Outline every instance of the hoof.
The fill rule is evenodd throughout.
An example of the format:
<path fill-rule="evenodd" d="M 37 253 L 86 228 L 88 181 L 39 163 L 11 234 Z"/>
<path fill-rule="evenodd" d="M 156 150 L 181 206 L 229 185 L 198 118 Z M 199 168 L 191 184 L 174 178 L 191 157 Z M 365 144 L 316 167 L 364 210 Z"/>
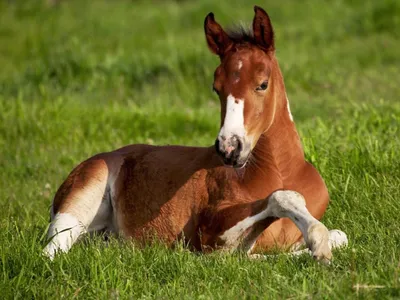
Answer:
<path fill-rule="evenodd" d="M 332 258 L 332 254 L 331 249 L 329 246 L 329 237 L 330 237 L 328 229 L 321 223 L 317 223 L 309 227 L 308 232 L 307 245 L 311 251 L 313 258 L 325 264 L 329 264 Z"/>
<path fill-rule="evenodd" d="M 46 257 L 52 261 L 54 258 L 57 252 L 57 248 L 52 244 L 50 243 L 43 249 L 42 254 L 42 255 Z"/>
<path fill-rule="evenodd" d="M 337 230 L 330 230 L 329 233 L 329 245 L 331 249 L 338 248 L 346 247 L 348 244 L 348 240 L 347 236 L 343 231 Z"/>
<path fill-rule="evenodd" d="M 266 255 L 258 254 L 250 254 L 248 255 L 249 259 L 256 260 L 263 260 L 267 259 L 267 256 Z"/>

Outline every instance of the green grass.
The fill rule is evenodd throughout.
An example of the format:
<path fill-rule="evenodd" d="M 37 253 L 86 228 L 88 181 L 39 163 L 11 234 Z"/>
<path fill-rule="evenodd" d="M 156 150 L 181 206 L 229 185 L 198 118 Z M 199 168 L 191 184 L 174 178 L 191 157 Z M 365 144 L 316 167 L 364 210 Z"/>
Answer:
<path fill-rule="evenodd" d="M 49 8 L 36 1 L 1 1 L 0 7 L 0 289 L 2 298 L 61 298 L 102 299 L 115 298 L 170 299 L 313 298 L 317 299 L 372 298 L 400 298 L 400 61 L 400 2 L 396 0 L 368 1 L 254 1 L 269 12 L 275 28 L 277 50 L 295 120 L 301 135 L 307 158 L 319 169 L 327 183 L 332 199 L 323 221 L 328 227 L 341 229 L 348 234 L 350 244 L 347 249 L 335 252 L 334 262 L 329 266 L 319 265 L 306 256 L 295 259 L 280 255 L 265 261 L 252 261 L 241 255 L 201 255 L 188 252 L 185 248 L 167 249 L 159 244 L 140 249 L 127 242 L 113 239 L 107 245 L 97 238 L 76 244 L 68 255 L 61 255 L 51 262 L 41 256 L 52 197 L 64 178 L 77 163 L 98 152 L 111 150 L 130 143 L 211 145 L 217 135 L 219 120 L 219 104 L 211 89 L 213 72 L 219 61 L 207 49 L 202 29 L 205 15 L 212 10 L 223 26 L 242 20 L 250 22 L 253 16 L 252 4 L 247 1 L 183 1 L 66 1 L 57 7 Z M 356 284 L 369 286 L 357 289 Z"/>

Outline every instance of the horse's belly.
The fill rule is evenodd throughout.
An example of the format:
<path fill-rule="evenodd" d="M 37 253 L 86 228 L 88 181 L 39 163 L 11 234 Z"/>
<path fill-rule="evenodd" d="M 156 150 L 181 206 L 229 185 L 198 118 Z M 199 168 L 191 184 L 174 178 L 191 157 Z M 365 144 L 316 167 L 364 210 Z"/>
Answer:
<path fill-rule="evenodd" d="M 139 241 L 145 242 L 158 239 L 167 244 L 171 244 L 178 239 L 190 240 L 193 244 L 197 244 L 197 215 L 206 196 L 205 175 L 203 172 L 197 172 L 188 177 L 168 178 L 167 176 L 163 176 L 149 184 L 148 176 L 139 175 L 132 177 L 129 183 L 120 188 L 120 192 L 114 199 L 114 214 L 119 233 L 126 237 L 132 238 Z M 132 179 L 139 177 L 139 180 Z"/>

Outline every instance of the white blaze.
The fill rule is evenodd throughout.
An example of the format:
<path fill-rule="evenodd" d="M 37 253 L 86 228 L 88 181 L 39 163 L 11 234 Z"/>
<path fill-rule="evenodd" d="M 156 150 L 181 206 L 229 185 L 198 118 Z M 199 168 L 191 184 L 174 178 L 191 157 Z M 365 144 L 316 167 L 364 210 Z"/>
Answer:
<path fill-rule="evenodd" d="M 237 74 L 238 74 L 236 79 L 234 80 L 234 84 L 238 83 L 240 81 L 239 72 L 241 69 L 243 65 L 242 61 L 240 60 L 239 59 L 237 66 Z"/>
<path fill-rule="evenodd" d="M 244 126 L 244 99 L 237 99 L 230 94 L 227 98 L 227 102 L 226 113 L 223 126 L 220 131 L 219 135 L 228 138 L 234 135 L 241 137 L 245 137 L 246 133 Z"/>

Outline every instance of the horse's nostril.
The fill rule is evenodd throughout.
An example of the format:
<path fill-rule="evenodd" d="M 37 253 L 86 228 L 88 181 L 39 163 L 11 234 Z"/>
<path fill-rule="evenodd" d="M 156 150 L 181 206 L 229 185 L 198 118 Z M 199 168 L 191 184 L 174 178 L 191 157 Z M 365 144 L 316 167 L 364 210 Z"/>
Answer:
<path fill-rule="evenodd" d="M 240 138 L 235 136 L 233 142 L 234 140 L 234 152 L 233 150 L 232 158 L 233 160 L 237 160 L 239 158 L 241 151 L 242 153 L 243 148 L 243 144 Z"/>
<path fill-rule="evenodd" d="M 233 136 L 231 140 L 231 144 L 235 151 L 235 152 L 239 152 L 239 153 L 241 152 L 243 148 L 243 144 L 241 140 L 238 136 L 234 135 L 236 136 Z"/>
<path fill-rule="evenodd" d="M 224 138 L 223 136 L 219 137 L 215 140 L 215 148 L 217 153 L 223 160 L 226 165 L 235 165 L 237 162 L 240 156 L 243 149 L 243 144 L 242 140 L 237 136 L 235 135 L 228 138 Z"/>

